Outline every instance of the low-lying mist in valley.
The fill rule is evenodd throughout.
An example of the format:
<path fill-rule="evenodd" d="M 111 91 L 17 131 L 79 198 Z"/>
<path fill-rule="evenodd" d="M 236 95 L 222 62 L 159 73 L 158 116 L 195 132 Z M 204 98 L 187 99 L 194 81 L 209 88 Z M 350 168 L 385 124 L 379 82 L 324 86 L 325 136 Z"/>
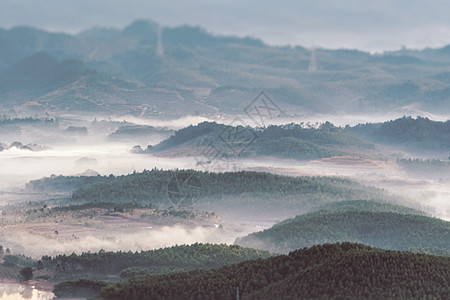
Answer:
<path fill-rule="evenodd" d="M 32 151 L 14 147 L 0 151 L 0 204 L 16 204 L 22 201 L 39 201 L 51 198 L 55 195 L 44 195 L 25 189 L 25 184 L 29 181 L 53 175 L 124 175 L 155 168 L 168 170 L 181 169 L 193 169 L 201 171 L 237 171 L 242 170 L 261 171 L 290 176 L 334 176 L 353 179 L 366 185 L 379 187 L 404 198 L 403 205 L 421 209 L 439 218 L 450 220 L 450 182 L 426 176 L 421 179 L 415 178 L 397 164 L 393 156 L 386 155 L 385 159 L 377 160 L 352 156 L 335 157 L 305 161 L 282 159 L 266 156 L 239 158 L 232 158 L 218 169 L 204 169 L 193 156 L 161 156 L 157 154 L 137 154 L 130 151 L 136 144 L 154 145 L 167 137 L 167 132 L 152 138 L 131 135 L 125 139 L 110 139 L 109 136 L 124 124 L 135 126 L 140 120 L 133 119 L 134 123 L 127 121 L 111 124 L 107 122 L 87 125 L 89 132 L 85 135 L 64 135 L 64 131 L 56 134 L 45 135 L 45 130 L 33 140 L 29 133 L 25 133 L 24 142 L 41 143 L 49 147 L 43 151 Z M 46 236 L 37 232 L 24 232 L 19 236 L 9 232 L 3 232 L 1 242 L 15 252 L 35 257 L 63 253 L 95 251 L 102 249 L 109 251 L 136 251 L 199 242 L 223 243 L 232 244 L 235 239 L 256 231 L 263 230 L 284 219 L 308 212 L 308 208 L 293 210 L 272 209 L 272 214 L 265 212 L 258 213 L 258 208 L 254 209 L 254 215 L 248 215 L 248 210 L 241 210 L 230 207 L 209 205 L 201 208 L 210 211 L 214 211 L 224 219 L 224 230 L 202 226 L 190 227 L 175 224 L 159 228 L 144 228 L 135 232 L 120 231 L 89 235 L 89 226 L 77 225 L 79 232 L 72 228 L 66 232 L 75 231 L 65 239 L 61 236 Z M 162 126 L 173 129 L 192 123 L 204 121 L 204 118 L 183 118 L 173 123 L 164 121 L 160 122 L 150 120 L 139 122 L 144 126 Z M 403 152 L 400 157 L 408 157 L 407 153 Z M 275 206 L 278 199 L 272 199 Z"/>
<path fill-rule="evenodd" d="M 97 252 L 101 250 L 110 251 L 136 251 L 158 249 L 178 245 L 198 243 L 221 243 L 232 244 L 236 237 L 236 233 L 209 227 L 201 227 L 187 228 L 180 225 L 170 226 L 166 226 L 159 228 L 149 228 L 145 227 L 136 229 L 131 232 L 116 230 L 112 232 L 103 231 L 101 236 L 93 234 L 89 234 L 89 227 L 78 226 L 70 229 L 66 236 L 45 236 L 45 232 L 39 233 L 39 224 L 37 227 L 35 234 L 24 232 L 19 235 L 13 235 L 13 232 L 6 233 L 0 231 L 1 239 L 0 243 L 3 247 L 12 249 L 13 253 L 18 254 L 23 254 L 38 259 L 44 255 L 49 255 L 54 256 L 60 254 L 66 254 L 88 252 Z M 240 232 L 240 234 L 245 235 L 250 233 L 254 230 L 260 230 L 265 228 L 259 227 Z"/>

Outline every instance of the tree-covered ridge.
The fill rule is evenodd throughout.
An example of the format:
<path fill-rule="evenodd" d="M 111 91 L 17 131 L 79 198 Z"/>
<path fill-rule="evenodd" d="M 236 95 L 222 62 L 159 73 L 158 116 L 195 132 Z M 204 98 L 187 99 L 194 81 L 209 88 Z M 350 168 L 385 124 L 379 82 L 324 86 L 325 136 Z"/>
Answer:
<path fill-rule="evenodd" d="M 52 175 L 52 176 L 30 181 L 26 185 L 27 190 L 42 192 L 71 192 L 77 188 L 88 184 L 92 184 L 96 182 L 105 181 L 108 179 L 104 176 L 74 176 Z"/>
<path fill-rule="evenodd" d="M 242 156 L 259 155 L 268 155 L 283 158 L 289 158 L 301 160 L 307 160 L 356 153 L 364 154 L 368 151 L 375 149 L 375 145 L 348 134 L 341 128 L 336 127 L 328 122 L 321 125 L 317 128 L 298 124 L 278 125 L 272 125 L 265 128 L 254 128 L 239 126 L 228 126 L 211 122 L 204 122 L 195 126 L 191 126 L 178 130 L 172 136 L 153 147 L 148 147 L 147 151 L 155 153 L 183 148 L 191 149 L 184 154 L 196 155 L 195 149 L 197 149 L 197 155 L 201 151 L 196 148 L 206 147 L 212 145 L 222 151 L 225 156 L 232 157 L 238 155 Z M 242 152 L 236 150 L 239 146 L 233 146 L 240 140 L 252 141 L 242 147 Z"/>
<path fill-rule="evenodd" d="M 397 159 L 397 163 L 401 168 L 407 172 L 408 176 L 419 178 L 432 178 L 436 180 L 450 180 L 450 161 L 444 161 L 436 159 Z"/>
<path fill-rule="evenodd" d="M 387 202 L 378 202 L 367 200 L 347 200 L 345 201 L 333 202 L 322 205 L 318 210 L 337 211 L 354 211 L 387 212 L 391 212 L 404 214 L 421 215 L 428 215 L 424 212 L 413 208 L 408 207 Z"/>
<path fill-rule="evenodd" d="M 275 225 L 271 228 L 237 239 L 235 244 L 278 252 L 286 253 L 293 250 L 318 244 L 341 242 L 355 242 L 385 249 L 398 250 L 407 250 L 413 248 L 425 248 L 442 249 L 450 252 L 450 222 L 425 216 L 381 211 L 351 210 L 321 211 L 298 216 L 284 221 Z"/>
<path fill-rule="evenodd" d="M 218 173 L 183 170 L 169 171 L 153 169 L 154 170 L 120 176 L 114 176 L 94 178 L 93 183 L 82 185 L 73 192 L 72 199 L 105 202 L 142 202 L 148 204 L 157 204 L 168 197 L 184 199 L 192 196 L 199 200 L 218 201 L 225 199 L 224 196 L 243 196 L 258 199 L 261 203 L 272 202 L 276 199 L 282 199 L 289 196 L 289 201 L 297 202 L 306 201 L 313 202 L 317 205 L 328 201 L 365 199 L 372 200 L 389 199 L 393 198 L 383 191 L 372 187 L 368 187 L 347 179 L 335 177 L 292 177 L 276 175 L 270 173 L 245 171 Z"/>
<path fill-rule="evenodd" d="M 114 274 L 116 275 L 125 270 L 123 277 L 132 277 L 136 273 L 138 267 L 140 272 L 144 272 L 147 274 L 161 274 L 199 269 L 209 269 L 218 268 L 223 266 L 260 258 L 267 258 L 272 255 L 266 251 L 240 247 L 235 245 L 215 244 L 204 244 L 197 243 L 190 245 L 183 245 L 153 250 L 134 252 L 108 252 L 102 251 L 95 253 L 88 253 L 65 255 L 59 255 L 55 257 L 43 256 L 42 260 L 45 266 L 49 268 L 55 268 L 57 272 L 68 273 L 81 273 L 90 272 L 100 274 Z"/>
<path fill-rule="evenodd" d="M 450 120 L 445 122 L 435 121 L 418 116 L 417 118 L 407 117 L 405 116 L 401 118 L 382 123 L 368 124 L 370 123 L 362 124 L 352 127 L 348 126 L 345 128 L 346 132 L 353 134 L 360 137 L 374 142 L 387 144 L 407 149 L 416 150 L 446 150 L 450 149 Z"/>
<path fill-rule="evenodd" d="M 28 125 L 45 124 L 58 125 L 59 121 L 56 117 L 56 119 L 52 118 L 44 118 L 46 119 L 41 118 L 25 117 L 21 118 L 15 117 L 13 118 L 5 116 L 7 115 L 4 115 L 0 116 L 0 126 L 11 125 L 20 125 L 24 124 Z"/>
<path fill-rule="evenodd" d="M 400 299 L 419 299 L 428 298 L 445 299 L 450 297 L 450 258 L 377 249 L 357 244 L 344 243 L 340 244 L 328 244 L 295 251 L 287 255 L 245 262 L 216 270 L 196 271 L 158 276 L 139 277 L 102 288 L 100 298 L 105 299 L 235 299 L 238 287 L 240 299 Z"/>
<path fill-rule="evenodd" d="M 108 135 L 108 139 L 113 140 L 118 140 L 129 137 L 144 136 L 162 135 L 167 136 L 174 131 L 166 128 L 160 128 L 147 125 L 123 125 L 113 132 Z"/>

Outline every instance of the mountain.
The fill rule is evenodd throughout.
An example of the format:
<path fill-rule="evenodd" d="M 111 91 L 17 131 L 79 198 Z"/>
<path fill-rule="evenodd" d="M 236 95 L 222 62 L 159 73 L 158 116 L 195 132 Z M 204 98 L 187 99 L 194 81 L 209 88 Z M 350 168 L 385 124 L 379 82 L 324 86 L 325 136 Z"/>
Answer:
<path fill-rule="evenodd" d="M 331 208 L 298 216 L 284 221 L 275 225 L 271 228 L 261 232 L 257 232 L 236 240 L 236 244 L 278 252 L 286 253 L 293 250 L 318 244 L 341 242 L 356 242 L 380 248 L 395 250 L 428 249 L 443 250 L 450 255 L 450 241 L 447 237 L 450 233 L 450 223 L 445 221 L 421 215 L 416 213 L 412 214 L 406 209 L 399 209 L 399 207 L 391 207 L 387 204 L 383 205 L 364 202 L 359 203 L 355 202 L 341 206 L 337 205 Z"/>
<path fill-rule="evenodd" d="M 377 249 L 357 244 L 344 243 L 340 244 L 327 244 L 306 249 L 297 250 L 285 255 L 245 262 L 211 271 L 196 271 L 159 276 L 151 276 L 136 278 L 104 287 L 99 294 L 101 299 L 202 299 L 233 299 L 239 295 L 239 299 L 391 299 L 395 298 L 420 299 L 431 297 L 443 299 L 450 297 L 450 278 L 447 273 L 450 266 L 450 258 Z"/>
<path fill-rule="evenodd" d="M 63 201 L 68 204 L 98 203 L 109 202 L 117 204 L 149 205 L 161 209 L 166 209 L 171 207 L 175 209 L 192 209 L 213 212 L 219 215 L 229 215 L 233 217 L 283 219 L 313 210 L 317 210 L 324 204 L 337 201 L 366 199 L 380 202 L 385 201 L 396 202 L 401 199 L 376 188 L 363 185 L 347 179 L 331 177 L 292 177 L 276 175 L 268 173 L 243 171 L 218 173 L 183 170 L 167 171 L 154 169 L 150 171 L 120 176 L 111 176 L 76 177 L 54 176 L 32 181 L 26 185 L 29 192 L 63 193 L 72 197 Z"/>
<path fill-rule="evenodd" d="M 108 139 L 114 141 L 133 141 L 137 139 L 145 140 L 147 142 L 152 139 L 156 138 L 159 139 L 166 138 L 172 134 L 173 134 L 173 130 L 165 128 L 156 128 L 152 126 L 140 125 L 123 125 L 125 126 L 120 126 L 117 130 L 112 133 L 108 135 Z"/>
<path fill-rule="evenodd" d="M 405 116 L 395 120 L 386 121 L 382 123 L 362 124 L 355 126 L 346 126 L 345 131 L 348 133 L 372 142 L 385 145 L 413 153 L 443 153 L 448 155 L 448 149 L 450 149 L 450 119 L 445 122 L 435 121 L 425 118 L 419 116 L 415 118 Z"/>
<path fill-rule="evenodd" d="M 255 128 L 218 124 L 214 122 L 204 122 L 194 126 L 190 126 L 176 131 L 174 135 L 154 146 L 144 151 L 159 155 L 176 156 L 183 152 L 183 155 L 200 156 L 204 148 L 213 147 L 221 152 L 220 155 L 229 158 L 235 157 L 264 156 L 272 156 L 280 158 L 287 158 L 301 160 L 307 160 L 344 155 L 353 155 L 368 156 L 376 154 L 376 146 L 359 138 L 346 133 L 343 129 L 334 126 L 327 121 L 318 128 L 306 128 L 299 124 L 292 124 L 277 126 L 269 126 L 265 128 Z"/>
<path fill-rule="evenodd" d="M 119 95 L 131 87 L 136 87 L 135 84 L 103 75 L 88 69 L 82 61 L 70 59 L 62 61 L 58 61 L 48 53 L 41 52 L 25 58 L 12 65 L 4 74 L 0 75 L 0 101 L 3 106 L 14 105 L 18 111 L 25 110 L 29 108 L 40 111 L 67 111 L 72 109 L 83 111 L 97 111 L 119 103 Z"/>
<path fill-rule="evenodd" d="M 187 113 L 214 116 L 218 114 L 242 114 L 244 109 L 261 91 L 265 91 L 287 115 L 293 116 L 320 113 L 359 113 L 417 111 L 425 111 L 443 114 L 450 112 L 448 104 L 450 55 L 447 48 L 417 51 L 407 50 L 374 55 L 356 50 L 340 49 L 336 50 L 315 49 L 318 71 L 309 71 L 311 51 L 302 47 L 278 47 L 266 45 L 257 39 L 215 35 L 202 28 L 187 26 L 164 28 L 149 20 L 138 20 L 123 29 L 93 28 L 76 35 L 53 33 L 29 27 L 15 27 L 8 30 L 0 29 L 0 73 L 3 83 L 0 87 L 0 110 L 32 114 L 36 112 L 88 112 L 95 109 L 118 115 L 131 114 L 140 116 L 145 105 L 147 116 L 177 117 Z M 16 103 L 32 103 L 41 102 L 44 108 L 31 105 L 17 109 Z M 76 77 L 82 75 L 82 79 L 79 84 L 68 84 Z M 10 94 L 9 79 L 16 88 L 16 93 Z M 37 86 L 44 89 L 31 93 L 28 88 Z M 49 75 L 41 77 L 36 75 L 41 68 Z M 46 53 L 55 59 L 48 59 L 39 53 Z M 86 76 L 87 69 L 97 75 Z M 73 105 L 66 105 L 67 101 L 78 102 Z M 54 100 L 54 95 L 58 95 L 59 101 Z M 11 104 L 7 99 L 15 99 Z"/>
<path fill-rule="evenodd" d="M 79 255 L 73 254 L 69 256 L 65 255 L 59 255 L 54 257 L 44 256 L 43 262 L 45 267 L 51 269 L 55 269 L 62 274 L 80 273 L 82 274 L 91 273 L 115 275 L 121 273 L 121 277 L 125 278 L 129 278 L 143 274 L 161 274 L 191 270 L 202 269 L 213 269 L 250 260 L 261 258 L 267 258 L 271 256 L 269 252 L 252 249 L 248 249 L 233 245 L 228 246 L 223 244 L 219 245 L 211 244 L 202 244 L 197 243 L 190 245 L 183 245 L 153 250 L 134 252 L 109 252 L 101 251 L 97 253 L 84 253 Z"/>
<path fill-rule="evenodd" d="M 365 186 L 347 179 L 331 177 L 289 177 L 260 172 L 252 172 L 246 171 L 217 173 L 186 170 L 167 171 L 154 169 L 154 170 L 120 176 L 115 176 L 87 178 L 80 178 L 79 186 L 72 192 L 72 201 L 95 201 L 99 202 L 107 200 L 122 203 L 136 202 L 157 205 L 161 205 L 163 201 L 170 199 L 169 204 L 185 207 L 193 205 L 192 200 L 198 205 L 224 206 L 228 208 L 231 204 L 236 208 L 247 209 L 256 213 L 258 208 L 254 206 L 256 202 L 260 203 L 263 210 L 270 211 L 270 206 L 279 207 L 285 205 L 285 209 L 299 209 L 303 210 L 329 202 L 360 199 L 375 200 L 390 200 L 395 201 L 396 198 L 379 189 Z M 33 186 L 52 185 L 53 180 L 59 186 L 64 186 L 64 177 L 46 178 L 42 181 L 32 182 Z M 68 186 L 75 186 L 74 178 L 67 177 Z M 91 184 L 85 182 L 91 180 Z M 273 201 L 274 197 L 277 201 Z"/>

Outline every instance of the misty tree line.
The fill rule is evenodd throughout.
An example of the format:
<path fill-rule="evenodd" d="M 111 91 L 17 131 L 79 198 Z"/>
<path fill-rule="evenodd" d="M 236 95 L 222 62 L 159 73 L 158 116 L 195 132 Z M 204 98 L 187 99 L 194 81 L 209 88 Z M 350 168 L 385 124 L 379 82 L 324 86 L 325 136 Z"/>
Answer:
<path fill-rule="evenodd" d="M 145 269 L 145 274 L 159 274 L 177 271 L 182 271 L 198 269 L 208 269 L 221 267 L 226 265 L 259 258 L 266 258 L 270 256 L 269 252 L 253 249 L 239 247 L 241 246 L 220 244 L 221 245 L 196 243 L 191 245 L 186 245 L 176 246 L 154 250 L 135 252 L 130 251 L 126 252 L 109 252 L 102 250 L 96 253 L 85 252 L 79 255 L 72 253 L 71 255 L 43 256 L 41 260 L 46 268 L 54 269 L 60 273 L 92 272 L 102 274 L 118 274 L 125 269 L 123 277 L 132 277 L 136 274 L 142 273 Z"/>
<path fill-rule="evenodd" d="M 364 186 L 351 180 L 334 177 L 289 177 L 260 172 L 252 172 L 246 171 L 218 173 L 202 172 L 191 170 L 184 170 L 168 171 L 153 169 L 154 170 L 119 176 L 98 176 L 92 179 L 92 183 L 84 183 L 73 191 L 72 200 L 78 201 L 115 202 L 134 202 L 156 205 L 168 198 L 168 196 L 184 198 L 195 197 L 201 199 L 205 198 L 209 201 L 226 201 L 221 197 L 234 195 L 255 197 L 262 203 L 272 202 L 275 196 L 282 201 L 282 196 L 291 195 L 299 200 L 313 200 L 317 202 L 330 200 L 357 199 L 389 199 L 388 194 L 382 190 Z M 56 180 L 64 182 L 63 177 Z M 191 194 L 194 189 L 195 195 Z M 85 181 L 89 179 L 79 179 Z"/>
<path fill-rule="evenodd" d="M 54 124 L 58 124 L 59 122 L 57 118 L 47 118 L 43 119 L 30 117 L 23 117 L 25 118 L 16 117 L 12 118 L 7 116 L 4 113 L 0 118 L 0 126 L 2 125 L 17 124 L 33 124 L 37 123 Z"/>
<path fill-rule="evenodd" d="M 291 158 L 301 160 L 308 160 L 347 154 L 353 154 L 349 152 L 349 148 L 363 150 L 374 149 L 374 145 L 349 134 L 342 128 L 336 127 L 328 121 L 315 128 L 310 126 L 306 127 L 302 124 L 272 125 L 265 128 L 245 128 L 231 127 L 231 129 L 236 130 L 244 134 L 249 130 L 253 131 L 257 138 L 239 155 L 244 157 L 255 153 L 259 155 L 268 155 L 283 158 Z M 228 127 L 222 124 L 218 124 L 215 122 L 204 122 L 194 126 L 190 126 L 179 130 L 172 136 L 154 147 L 149 146 L 146 151 L 152 151 L 156 152 L 179 146 L 196 139 L 196 146 L 206 146 L 211 142 L 223 150 L 225 155 L 229 157 L 233 157 L 237 155 L 226 146 L 227 141 L 219 138 Z M 249 137 L 250 141 L 254 136 Z"/>
<path fill-rule="evenodd" d="M 445 173 L 450 172 L 450 161 L 443 161 L 438 159 L 414 159 L 408 158 L 410 159 L 397 159 L 397 164 L 403 167 L 410 171 L 419 172 L 443 172 Z M 450 160 L 450 156 L 449 159 Z"/>
<path fill-rule="evenodd" d="M 434 121 L 419 116 L 415 119 L 409 116 L 405 116 L 401 118 L 378 124 L 361 124 L 354 127 L 347 126 L 346 131 L 371 140 L 399 146 L 406 147 L 411 150 L 414 149 L 423 149 L 437 151 L 448 151 L 450 148 L 450 120 L 443 122 Z"/>
<path fill-rule="evenodd" d="M 293 250 L 318 244 L 341 242 L 345 241 L 356 242 L 385 249 L 398 250 L 409 250 L 413 248 L 417 251 L 434 249 L 434 253 L 445 253 L 450 256 L 450 222 L 419 215 L 414 215 L 389 212 L 359 211 L 322 211 L 298 216 L 284 221 L 275 225 L 271 228 L 260 232 L 253 233 L 236 241 L 237 244 L 247 247 L 257 247 L 274 252 L 285 253 Z"/>

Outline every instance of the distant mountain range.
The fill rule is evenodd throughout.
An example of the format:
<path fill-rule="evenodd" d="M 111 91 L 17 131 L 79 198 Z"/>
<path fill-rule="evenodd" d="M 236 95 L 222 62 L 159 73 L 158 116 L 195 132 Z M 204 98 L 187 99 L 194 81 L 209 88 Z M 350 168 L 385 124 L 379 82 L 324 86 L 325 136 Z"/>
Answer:
<path fill-rule="evenodd" d="M 183 26 L 171 28 L 161 28 L 153 22 L 140 19 L 122 30 L 94 28 L 75 35 L 52 33 L 29 27 L 17 27 L 7 30 L 0 29 L 0 111 L 15 114 L 73 113 L 78 112 L 111 115 L 125 115 L 171 117 L 189 114 L 213 115 L 222 114 L 240 114 L 260 91 L 265 91 L 288 116 L 310 113 L 364 113 L 402 111 L 427 111 L 441 114 L 450 112 L 450 46 L 438 49 L 426 49 L 421 51 L 405 50 L 376 55 L 354 50 L 338 50 L 316 49 L 317 71 L 309 71 L 311 51 L 301 47 L 281 47 L 269 46 L 257 39 L 217 36 L 197 27 Z"/>

